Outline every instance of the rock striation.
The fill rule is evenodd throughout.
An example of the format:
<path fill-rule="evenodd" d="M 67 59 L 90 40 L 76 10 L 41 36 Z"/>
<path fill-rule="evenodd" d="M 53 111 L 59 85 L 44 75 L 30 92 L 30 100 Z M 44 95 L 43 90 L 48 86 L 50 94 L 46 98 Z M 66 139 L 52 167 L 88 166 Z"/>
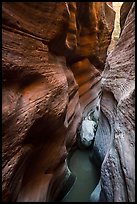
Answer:
<path fill-rule="evenodd" d="M 106 65 L 103 73 L 102 74 L 102 97 L 100 106 L 101 108 L 100 119 L 98 124 L 98 128 L 96 133 L 94 150 L 98 155 L 98 159 L 102 162 L 101 171 L 101 179 L 100 183 L 101 187 L 100 202 L 135 202 L 135 3 L 130 4 L 130 10 L 128 3 L 125 2 L 121 9 L 122 31 L 118 42 L 115 48 L 108 57 L 106 61 Z M 125 19 L 122 17 L 125 16 Z"/>
<path fill-rule="evenodd" d="M 100 101 L 101 91 L 101 73 L 104 68 L 106 57 L 107 49 L 110 42 L 114 24 L 114 20 L 115 14 L 111 6 L 104 2 L 39 2 L 7 2 L 3 2 L 2 7 L 2 73 L 2 123 L 3 129 L 2 136 L 2 198 L 3 202 L 42 202 L 55 201 L 71 174 L 66 163 L 66 158 L 73 145 L 76 141 L 76 136 L 77 130 L 83 118 L 87 116 L 90 111 L 95 111 L 96 105 Z"/>

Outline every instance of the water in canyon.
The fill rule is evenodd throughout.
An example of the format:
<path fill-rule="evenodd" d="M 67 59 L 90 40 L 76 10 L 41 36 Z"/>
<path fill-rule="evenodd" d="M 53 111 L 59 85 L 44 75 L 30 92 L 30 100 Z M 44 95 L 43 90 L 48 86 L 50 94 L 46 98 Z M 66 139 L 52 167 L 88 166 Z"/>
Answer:
<path fill-rule="evenodd" d="M 68 165 L 71 171 L 76 177 L 76 178 L 75 182 L 70 190 L 62 200 L 61 202 L 89 202 L 90 196 L 93 191 L 97 185 L 99 181 L 100 176 L 100 172 L 96 165 L 95 164 L 90 158 L 91 151 L 90 148 L 82 150 L 83 149 L 77 149 L 72 155 L 68 162 Z"/>

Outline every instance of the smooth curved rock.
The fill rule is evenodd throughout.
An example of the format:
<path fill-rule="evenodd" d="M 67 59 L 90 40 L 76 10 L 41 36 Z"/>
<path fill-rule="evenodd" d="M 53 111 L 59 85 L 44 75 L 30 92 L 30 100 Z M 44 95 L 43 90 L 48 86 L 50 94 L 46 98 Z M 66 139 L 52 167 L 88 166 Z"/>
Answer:
<path fill-rule="evenodd" d="M 131 9 L 133 2 L 123 2 L 123 3 L 120 10 L 120 21 L 121 33 L 124 27 L 125 22 L 130 9 Z"/>
<path fill-rule="evenodd" d="M 100 202 L 135 202 L 135 3 L 132 3 L 131 8 L 126 16 L 124 26 L 119 40 L 115 48 L 108 57 L 106 63 L 105 69 L 102 75 L 102 85 L 103 93 L 101 103 L 101 113 L 102 120 L 99 122 L 95 140 L 95 146 L 94 151 L 97 152 L 100 158 L 101 162 L 103 161 L 101 168 L 101 189 Z"/>
<path fill-rule="evenodd" d="M 100 82 L 101 78 L 99 70 L 103 70 L 105 62 L 107 49 L 111 39 L 111 34 L 113 30 L 114 18 L 114 10 L 104 2 L 91 2 L 87 3 L 81 2 L 15 2 L 3 2 L 2 7 L 3 28 L 2 39 L 3 52 L 2 57 L 3 75 L 2 100 L 2 123 L 3 127 L 2 150 L 2 197 L 3 202 L 25 201 L 40 202 L 56 201 L 61 190 L 69 178 L 70 174 L 67 167 L 66 160 L 68 153 L 76 142 L 76 133 L 83 116 L 84 118 L 91 110 L 95 110 L 97 102 L 100 100 L 101 86 Z"/>

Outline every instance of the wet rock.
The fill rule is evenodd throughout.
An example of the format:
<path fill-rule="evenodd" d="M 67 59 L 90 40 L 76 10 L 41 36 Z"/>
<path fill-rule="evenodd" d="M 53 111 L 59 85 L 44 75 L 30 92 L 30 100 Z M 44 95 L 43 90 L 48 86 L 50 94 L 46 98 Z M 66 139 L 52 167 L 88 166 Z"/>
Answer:
<path fill-rule="evenodd" d="M 101 187 L 100 181 L 99 181 L 96 187 L 92 193 L 90 197 L 90 202 L 99 202 L 100 197 Z"/>

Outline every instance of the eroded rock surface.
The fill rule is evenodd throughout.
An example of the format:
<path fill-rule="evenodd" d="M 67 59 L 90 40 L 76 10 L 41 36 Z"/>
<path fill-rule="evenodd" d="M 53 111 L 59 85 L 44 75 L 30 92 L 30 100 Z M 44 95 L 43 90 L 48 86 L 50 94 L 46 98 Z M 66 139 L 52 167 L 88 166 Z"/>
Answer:
<path fill-rule="evenodd" d="M 95 142 L 95 147 L 94 149 L 98 154 L 100 161 L 104 161 L 101 168 L 101 192 L 100 201 L 111 202 L 135 202 L 135 3 L 132 3 L 130 10 L 128 5 L 121 7 L 128 9 L 128 14 L 124 16 L 127 18 L 125 19 L 122 18 L 122 23 L 124 20 L 124 26 L 122 30 L 120 38 L 116 47 L 108 57 L 106 63 L 105 69 L 102 75 L 102 85 L 103 93 L 101 101 L 101 116 L 96 135 Z M 123 12 L 126 13 L 125 9 Z"/>
<path fill-rule="evenodd" d="M 123 3 L 120 10 L 120 21 L 121 33 L 122 31 L 123 30 L 127 15 L 128 15 L 129 11 L 130 10 L 133 3 L 134 2 L 130 2 L 126 3 L 128 2 L 123 2 Z"/>
<path fill-rule="evenodd" d="M 70 175 L 66 160 L 67 154 L 76 140 L 76 131 L 83 117 L 86 117 L 89 111 L 94 111 L 97 103 L 100 99 L 101 89 L 101 70 L 103 70 L 106 57 L 107 48 L 110 42 L 114 23 L 114 11 L 106 2 L 87 2 L 89 3 L 63 2 L 9 2 L 2 5 L 3 28 L 2 39 L 3 52 L 2 56 L 3 74 L 2 119 L 3 124 L 2 153 L 3 166 L 2 173 L 2 193 L 4 202 L 21 201 L 29 202 L 31 201 L 40 202 L 55 201 L 59 193 L 65 184 Z"/>

